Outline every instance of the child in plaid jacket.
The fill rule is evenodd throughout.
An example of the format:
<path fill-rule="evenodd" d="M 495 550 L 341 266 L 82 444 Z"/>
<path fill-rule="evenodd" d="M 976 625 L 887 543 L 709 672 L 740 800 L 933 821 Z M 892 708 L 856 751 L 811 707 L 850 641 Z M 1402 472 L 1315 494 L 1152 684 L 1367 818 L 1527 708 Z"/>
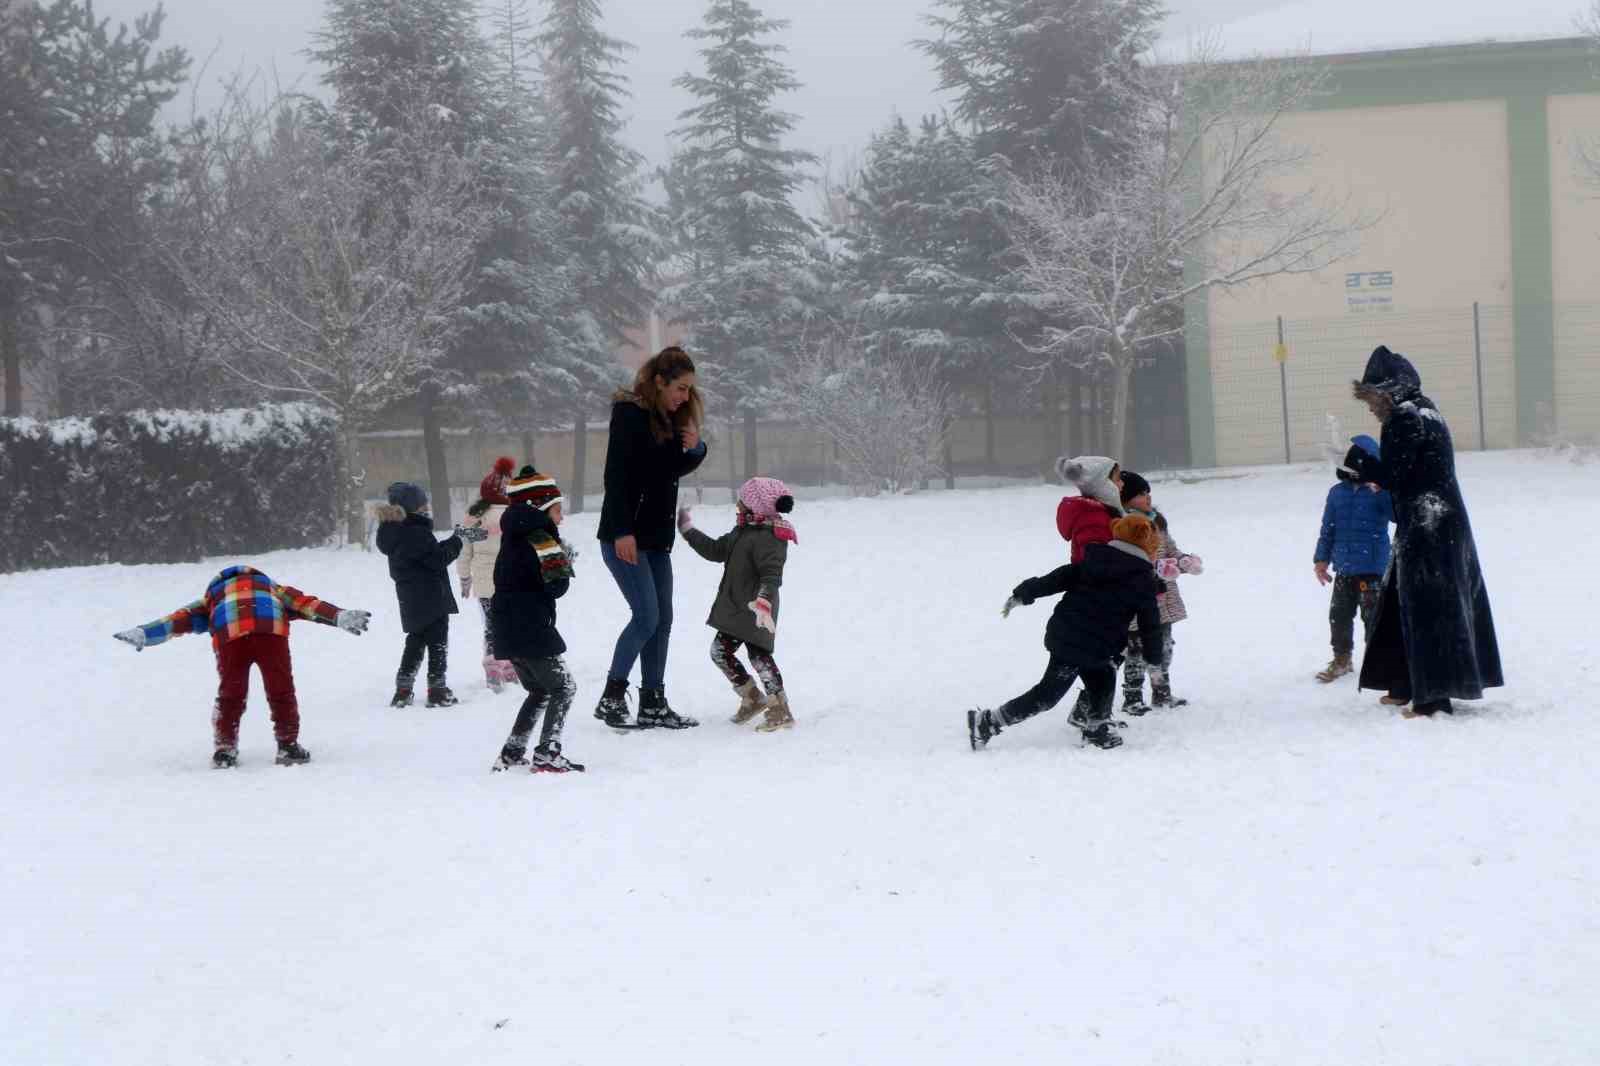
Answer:
<path fill-rule="evenodd" d="M 368 611 L 344 610 L 291 587 L 277 584 L 269 576 L 247 565 L 237 565 L 217 573 L 199 599 L 159 619 L 113 635 L 139 651 L 185 633 L 210 633 L 220 681 L 214 709 L 214 766 L 221 768 L 236 766 L 238 729 L 246 704 L 250 666 L 256 665 L 262 674 L 278 746 L 277 764 L 288 765 L 309 761 L 310 755 L 298 742 L 299 716 L 287 638 L 291 620 L 306 619 L 334 626 L 358 635 L 368 627 Z"/>

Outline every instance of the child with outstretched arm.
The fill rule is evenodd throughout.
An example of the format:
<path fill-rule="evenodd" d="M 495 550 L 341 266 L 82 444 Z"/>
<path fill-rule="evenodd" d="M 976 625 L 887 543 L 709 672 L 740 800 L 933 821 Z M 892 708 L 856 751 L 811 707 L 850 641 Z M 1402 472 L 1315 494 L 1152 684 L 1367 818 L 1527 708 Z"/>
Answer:
<path fill-rule="evenodd" d="M 214 742 L 213 767 L 230 769 L 238 763 L 238 731 L 246 703 L 251 665 L 261 672 L 278 748 L 277 765 L 294 765 L 310 761 L 310 753 L 298 743 L 300 719 L 288 643 L 289 623 L 300 618 L 335 626 L 358 636 L 366 630 L 371 615 L 364 610 L 344 610 L 289 586 L 279 585 L 264 573 L 244 564 L 224 569 L 212 579 L 201 598 L 158 620 L 113 635 L 139 651 L 185 633 L 211 633 L 219 683 L 213 714 Z"/>

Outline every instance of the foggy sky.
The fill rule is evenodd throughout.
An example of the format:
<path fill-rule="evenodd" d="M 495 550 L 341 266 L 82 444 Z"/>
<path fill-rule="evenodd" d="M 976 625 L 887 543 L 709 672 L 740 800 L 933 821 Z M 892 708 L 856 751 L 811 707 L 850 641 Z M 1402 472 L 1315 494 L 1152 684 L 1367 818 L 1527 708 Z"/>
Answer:
<path fill-rule="evenodd" d="M 860 152 L 873 132 L 897 112 L 910 120 L 950 105 L 939 94 L 929 60 L 908 43 L 928 33 L 921 20 L 932 0 L 756 0 L 768 16 L 792 21 L 783 40 L 790 50 L 787 60 L 805 87 L 779 100 L 782 107 L 800 116 L 794 146 L 842 160 Z M 274 68 L 283 85 L 318 90 L 318 71 L 302 54 L 323 17 L 323 0 L 167 0 L 163 43 L 181 45 L 191 53 L 197 82 L 192 94 L 202 111 L 217 101 L 219 80 L 235 72 Z M 663 161 L 669 134 L 690 100 L 670 83 L 682 72 L 702 69 L 695 45 L 682 32 L 698 24 L 704 5 L 697 0 L 603 0 L 607 32 L 638 46 L 627 67 L 633 95 L 626 138 L 653 162 Z M 1175 34 L 1283 6 L 1286 0 L 1174 0 L 1168 27 Z M 155 0 L 98 0 L 97 14 L 126 22 L 154 7 Z M 170 108 L 174 120 L 189 114 L 191 99 L 188 93 Z M 539 18 L 544 7 L 534 0 L 529 11 Z"/>

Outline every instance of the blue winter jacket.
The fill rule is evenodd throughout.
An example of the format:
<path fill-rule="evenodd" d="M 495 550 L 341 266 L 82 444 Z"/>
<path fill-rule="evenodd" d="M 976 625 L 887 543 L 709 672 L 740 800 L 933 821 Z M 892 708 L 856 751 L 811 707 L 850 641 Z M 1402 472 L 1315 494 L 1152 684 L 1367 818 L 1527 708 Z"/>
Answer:
<path fill-rule="evenodd" d="M 1386 570 L 1390 559 L 1391 545 L 1388 526 L 1395 519 L 1390 493 L 1350 481 L 1341 481 L 1328 491 L 1314 562 L 1329 562 L 1336 573 L 1354 575 L 1382 575 Z M 1367 436 L 1353 438 L 1356 445 L 1377 458 L 1379 451 L 1377 443 Z"/>

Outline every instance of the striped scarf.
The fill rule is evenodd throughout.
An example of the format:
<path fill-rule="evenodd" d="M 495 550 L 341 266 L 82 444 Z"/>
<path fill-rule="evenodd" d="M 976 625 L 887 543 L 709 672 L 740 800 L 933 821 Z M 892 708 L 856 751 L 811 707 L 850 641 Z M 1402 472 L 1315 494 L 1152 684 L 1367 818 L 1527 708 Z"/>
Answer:
<path fill-rule="evenodd" d="M 556 536 L 543 533 L 530 534 L 529 541 L 535 550 L 539 560 L 541 576 L 546 582 L 558 580 L 571 580 L 575 575 L 568 546 Z"/>

